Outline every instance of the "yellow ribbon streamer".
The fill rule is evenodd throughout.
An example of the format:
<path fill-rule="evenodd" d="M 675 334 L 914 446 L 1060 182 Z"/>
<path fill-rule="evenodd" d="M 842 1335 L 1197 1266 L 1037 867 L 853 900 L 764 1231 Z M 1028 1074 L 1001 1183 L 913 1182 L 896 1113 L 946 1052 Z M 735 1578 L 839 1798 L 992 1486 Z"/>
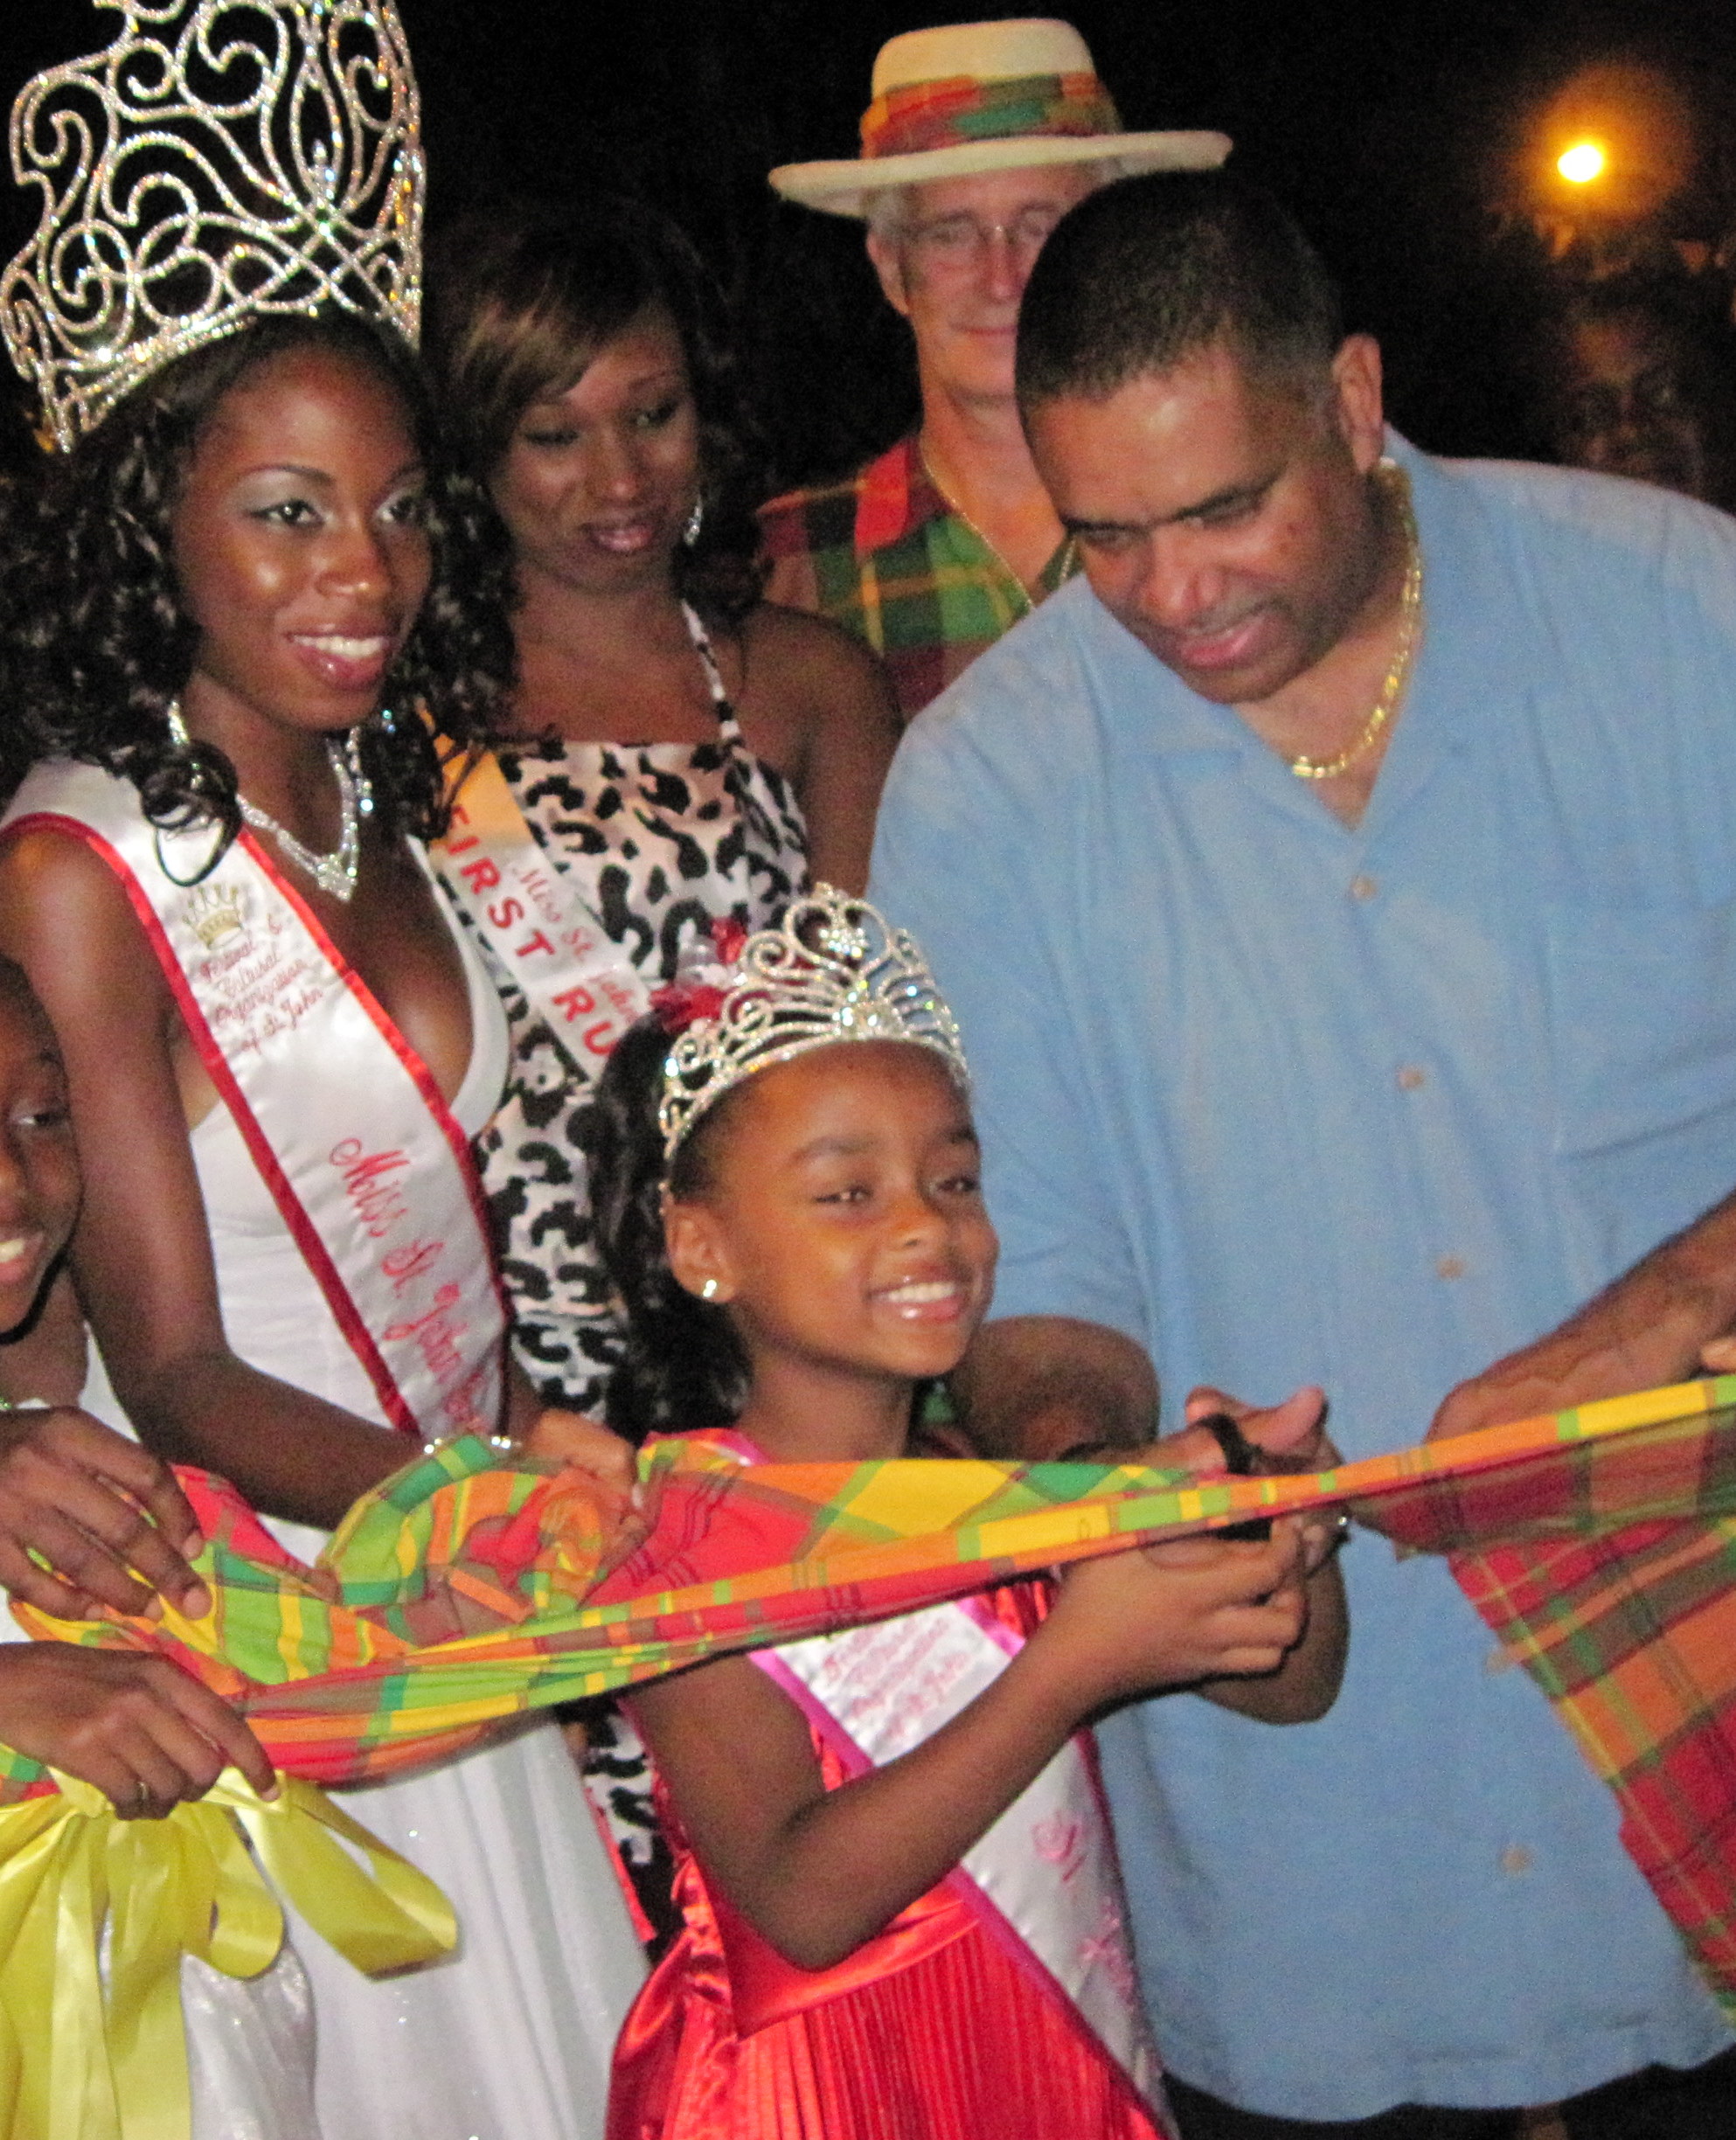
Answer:
<path fill-rule="evenodd" d="M 205 1801 L 233 1807 L 276 1887 L 323 1938 L 363 1973 L 374 1977 L 413 1967 L 452 1951 L 458 1937 L 455 1916 L 444 1893 L 431 1879 L 344 1812 L 321 1788 L 304 1779 L 279 1774 L 280 1797 L 261 1801 L 236 1770 L 229 1769 Z M 339 1838 L 364 1855 L 365 1866 L 342 1848 Z"/>
<path fill-rule="evenodd" d="M 280 1775 L 278 1798 L 262 1801 L 237 1769 L 228 1769 L 202 1801 L 177 1806 L 164 1819 L 122 1822 L 105 1796 L 73 1777 L 57 1776 L 60 1794 L 0 1810 L 0 2140 L 190 2140 L 191 2109 L 180 1989 L 181 1956 L 191 1953 L 230 1977 L 256 1977 L 275 1960 L 285 1934 L 281 1897 L 353 1965 L 371 1976 L 427 1963 L 453 1949 L 457 1928 L 449 1903 L 433 1882 L 302 1779 Z"/>

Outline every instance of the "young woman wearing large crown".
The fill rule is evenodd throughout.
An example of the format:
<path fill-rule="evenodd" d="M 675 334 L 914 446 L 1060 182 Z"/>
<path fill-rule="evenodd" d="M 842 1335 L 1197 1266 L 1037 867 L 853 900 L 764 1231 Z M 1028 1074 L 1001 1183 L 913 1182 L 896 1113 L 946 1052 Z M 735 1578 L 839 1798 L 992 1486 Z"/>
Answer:
<path fill-rule="evenodd" d="M 39 990 L 66 1060 L 87 1190 L 73 1264 L 118 1405 L 157 1451 L 232 1477 L 305 1559 L 356 1497 L 435 1438 L 484 1431 L 628 1478 L 601 1430 L 541 1405 L 504 1357 L 504 1324 L 467 1147 L 500 1101 L 508 1049 L 496 996 L 449 922 L 420 845 L 443 821 L 441 772 L 420 709 L 461 747 L 478 740 L 502 700 L 511 658 L 456 489 L 442 480 L 421 385 L 400 330 L 413 324 L 420 186 L 413 80 L 391 9 L 189 3 L 173 24 L 129 17 L 115 50 L 149 45 L 176 73 L 143 115 L 128 108 L 125 70 L 82 63 L 111 132 L 73 183 L 45 156 L 44 233 L 0 286 L 9 343 L 63 447 L 12 520 L 0 595 L 13 800 L 0 846 L 0 936 Z M 370 1985 L 309 1934 L 296 1947 L 314 1988 L 319 2119 L 326 2140 L 577 2140 L 599 2130 L 608 2045 L 640 1973 L 637 1953 L 559 1734 L 548 1726 L 418 1778 L 368 1791 L 362 1817 L 446 1888 L 462 1927 L 459 1957 L 412 1977 Z M 271 113 L 289 120 L 303 209 L 267 226 L 184 206 L 178 233 L 108 228 L 98 248 L 105 333 L 72 313 L 91 294 L 52 244 L 127 196 L 115 170 L 179 94 L 211 186 L 272 144 Z M 277 36 L 282 67 L 258 67 L 260 123 L 202 105 L 189 42 L 226 12 L 251 37 Z M 286 2130 L 241 2085 L 195 2104 L 200 2140 Z M 73 68 L 38 79 L 21 101 L 18 139 L 39 143 Z M 205 295 L 152 284 L 151 260 L 207 264 Z"/>

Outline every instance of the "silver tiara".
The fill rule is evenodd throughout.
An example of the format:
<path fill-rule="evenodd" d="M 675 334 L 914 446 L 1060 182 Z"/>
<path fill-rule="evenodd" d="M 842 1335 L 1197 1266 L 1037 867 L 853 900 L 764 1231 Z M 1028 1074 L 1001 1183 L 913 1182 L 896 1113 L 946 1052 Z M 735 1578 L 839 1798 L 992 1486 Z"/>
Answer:
<path fill-rule="evenodd" d="M 968 1070 L 957 1025 L 913 936 L 891 928 L 871 905 L 829 886 L 820 886 L 791 904 L 779 926 L 747 937 L 733 968 L 719 976 L 720 986 L 670 990 L 670 997 L 702 1011 L 677 1038 L 665 1063 L 659 1119 L 666 1164 L 701 1116 L 729 1090 L 750 1075 L 820 1046 L 847 1041 L 890 1040 L 919 1044 L 941 1054 L 961 1087 L 968 1087 Z"/>
<path fill-rule="evenodd" d="M 329 305 L 391 321 L 413 343 L 419 325 L 425 174 L 416 86 L 394 0 L 94 0 L 122 12 L 123 27 L 106 52 L 47 70 L 27 83 L 13 107 L 9 142 L 16 180 L 43 196 L 38 233 L 0 277 L 0 330 L 15 366 L 38 392 L 46 430 L 66 449 L 160 365 L 272 313 L 309 313 Z"/>

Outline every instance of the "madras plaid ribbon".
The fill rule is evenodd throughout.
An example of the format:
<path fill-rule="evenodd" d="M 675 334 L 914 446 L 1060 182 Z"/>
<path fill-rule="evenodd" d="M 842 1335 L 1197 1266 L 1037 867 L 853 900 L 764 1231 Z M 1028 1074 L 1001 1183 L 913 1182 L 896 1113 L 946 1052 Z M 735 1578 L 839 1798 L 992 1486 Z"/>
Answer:
<path fill-rule="evenodd" d="M 760 514 L 774 600 L 830 618 L 871 646 L 888 669 L 901 716 L 909 720 L 1031 608 L 1031 597 L 998 554 L 949 507 L 924 468 L 917 440 L 910 436 L 841 483 L 790 492 L 767 504 Z M 1038 583 L 1038 600 L 1062 584 L 1077 568 L 1073 545 L 1058 547 Z"/>
<path fill-rule="evenodd" d="M 962 76 L 905 85 L 891 89 L 871 103 L 860 123 L 862 154 L 865 160 L 937 149 L 979 140 L 1031 135 L 1076 136 L 1118 133 L 1121 122 L 1113 101 L 1094 73 L 1077 73 L 988 80 Z"/>
<path fill-rule="evenodd" d="M 355 1782 L 451 1754 L 513 1714 L 658 1675 L 728 1650 L 758 1646 L 918 1607 L 1069 1560 L 1246 1519 L 1343 1502 L 1404 1546 L 1443 1553 L 1488 1623 L 1532 1673 L 1621 1803 L 1624 1841 L 1736 2017 L 1736 1382 L 1729 1376 L 1588 1407 L 1302 1476 L 1198 1480 L 1143 1468 L 938 1461 L 743 1467 L 703 1441 L 662 1442 L 644 1461 L 657 1512 L 648 1537 L 583 1474 L 496 1470 L 485 1443 L 456 1442 L 406 1469 L 358 1505 L 312 1571 L 288 1559 L 232 1489 L 202 1473 L 183 1473 L 208 1540 L 198 1564 L 215 1601 L 206 1617 L 61 1623 L 15 1606 L 33 1634 L 167 1653 L 237 1705 L 283 1769 L 327 1782 Z M 37 1765 L 0 1752 L 0 1803 L 53 1789 Z"/>

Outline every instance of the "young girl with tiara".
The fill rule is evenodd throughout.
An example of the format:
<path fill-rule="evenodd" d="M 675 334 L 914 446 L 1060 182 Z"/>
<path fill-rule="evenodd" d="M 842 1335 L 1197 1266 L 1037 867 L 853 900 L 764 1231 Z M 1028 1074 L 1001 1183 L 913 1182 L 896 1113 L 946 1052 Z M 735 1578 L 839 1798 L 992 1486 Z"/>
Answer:
<path fill-rule="evenodd" d="M 1187 1540 L 1081 1563 L 1055 1588 L 1031 1581 L 857 1630 L 712 1663 L 635 1692 L 631 1704 L 653 1753 L 677 1859 L 683 1929 L 631 2011 L 616 2050 L 608 2140 L 1021 2140 L 1059 2131 L 1132 2140 L 1170 2130 L 1121 1928 L 1118 1880 L 1082 1726 L 1101 1707 L 1160 1687 L 1186 1688 L 1273 1722 L 1311 1719 L 1331 1703 L 1344 1657 L 1343 1598 L 1323 1534 L 1281 1521 L 1264 1539 Z M 593 1165 L 602 1240 L 630 1320 L 629 1358 L 611 1394 L 611 1421 L 636 1434 L 685 1432 L 690 1463 L 865 1462 L 905 1456 L 915 1386 L 953 1369 L 988 1308 L 997 1244 L 983 1206 L 959 1035 L 913 943 L 863 903 L 823 888 L 744 947 L 729 972 L 665 995 L 615 1052 L 601 1085 Z M 1310 1460 L 1319 1449 L 1316 1399 L 1274 1414 L 1265 1435 Z M 680 1581 L 705 1580 L 704 1540 L 686 1539 Z"/>

